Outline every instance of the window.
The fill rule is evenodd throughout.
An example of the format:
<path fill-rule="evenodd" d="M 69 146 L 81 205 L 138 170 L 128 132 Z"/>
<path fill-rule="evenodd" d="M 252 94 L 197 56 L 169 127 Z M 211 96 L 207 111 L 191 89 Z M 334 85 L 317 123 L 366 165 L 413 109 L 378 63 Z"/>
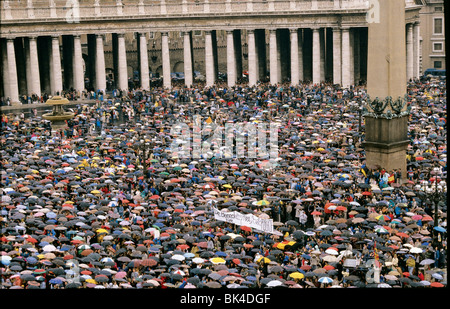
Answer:
<path fill-rule="evenodd" d="M 435 8 L 435 12 L 442 12 L 443 10 L 444 9 L 440 6 L 436 6 Z"/>
<path fill-rule="evenodd" d="M 194 30 L 193 33 L 195 36 L 201 36 L 201 30 Z"/>
<path fill-rule="evenodd" d="M 150 39 L 154 39 L 154 32 L 149 32 L 149 37 Z"/>
<path fill-rule="evenodd" d="M 437 69 L 441 69 L 442 67 L 442 61 L 434 61 L 434 68 Z"/>
<path fill-rule="evenodd" d="M 441 42 L 437 42 L 439 43 L 433 43 L 433 52 L 436 52 L 443 51 L 443 43 Z"/>
<path fill-rule="evenodd" d="M 443 18 L 435 18 L 434 21 L 434 29 L 433 33 L 436 34 L 443 34 Z"/>

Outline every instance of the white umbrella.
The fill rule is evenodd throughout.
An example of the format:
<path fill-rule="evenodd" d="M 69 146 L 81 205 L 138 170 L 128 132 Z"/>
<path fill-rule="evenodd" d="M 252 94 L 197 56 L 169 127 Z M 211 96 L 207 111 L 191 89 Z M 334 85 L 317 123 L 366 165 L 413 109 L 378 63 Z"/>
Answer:
<path fill-rule="evenodd" d="M 337 262 L 338 260 L 339 259 L 335 256 L 331 255 L 328 255 L 322 258 L 322 260 L 323 260 L 330 263 Z"/>
<path fill-rule="evenodd" d="M 192 259 L 192 263 L 193 262 L 197 264 L 200 264 L 204 262 L 205 260 L 201 258 L 197 257 L 197 258 Z"/>
<path fill-rule="evenodd" d="M 279 286 L 283 284 L 281 281 L 277 280 L 273 280 L 269 282 L 268 281 L 267 286 L 272 287 Z"/>
<path fill-rule="evenodd" d="M 171 259 L 181 261 L 185 260 L 185 257 L 184 256 L 179 254 L 176 254 L 172 256 Z"/>
<path fill-rule="evenodd" d="M 52 251 L 56 251 L 57 249 L 55 246 L 51 245 L 47 245 L 43 247 L 43 251 L 52 252 Z"/>
<path fill-rule="evenodd" d="M 424 286 L 429 286 L 431 283 L 429 281 L 423 280 L 419 282 Z"/>
<path fill-rule="evenodd" d="M 431 259 L 425 259 L 421 261 L 420 264 L 421 265 L 429 265 L 434 263 L 435 261 Z"/>
<path fill-rule="evenodd" d="M 337 251 L 333 249 L 328 249 L 324 252 L 331 255 L 338 255 L 338 251 Z"/>
<path fill-rule="evenodd" d="M 393 287 L 386 283 L 381 283 L 377 285 L 379 286 L 377 287 L 382 288 L 391 288 Z"/>
<path fill-rule="evenodd" d="M 410 249 L 409 252 L 412 253 L 422 253 L 423 251 L 422 249 L 417 247 L 414 247 Z"/>

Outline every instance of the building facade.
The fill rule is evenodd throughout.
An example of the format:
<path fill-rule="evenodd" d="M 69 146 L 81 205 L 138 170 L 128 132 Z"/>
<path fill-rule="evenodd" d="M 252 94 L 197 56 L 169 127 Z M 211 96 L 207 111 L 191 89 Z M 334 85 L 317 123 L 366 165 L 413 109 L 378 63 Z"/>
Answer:
<path fill-rule="evenodd" d="M 431 68 L 440 69 L 446 69 L 445 62 L 445 37 L 444 0 L 423 0 L 422 8 L 420 11 L 420 27 L 421 37 L 422 73 L 427 69 Z"/>
<path fill-rule="evenodd" d="M 18 103 L 18 95 L 47 93 L 53 95 L 67 89 L 82 91 L 88 87 L 103 91 L 113 88 L 127 90 L 131 80 L 137 80 L 137 87 L 150 90 L 152 73 L 160 73 L 164 87 L 172 88 L 171 72 L 183 72 L 185 85 L 194 85 L 195 71 L 203 75 L 207 86 L 215 84 L 222 73 L 226 74 L 227 86 L 234 86 L 245 73 L 251 86 L 263 80 L 275 84 L 288 81 L 294 85 L 302 81 L 317 83 L 326 81 L 346 87 L 365 81 L 367 73 L 367 25 L 377 20 L 376 0 L 111 0 L 26 0 L 17 1 L 1 0 L 0 49 L 2 62 L 0 95 Z M 412 78 L 420 76 L 420 16 L 421 2 L 405 0 L 406 51 L 407 77 Z"/>

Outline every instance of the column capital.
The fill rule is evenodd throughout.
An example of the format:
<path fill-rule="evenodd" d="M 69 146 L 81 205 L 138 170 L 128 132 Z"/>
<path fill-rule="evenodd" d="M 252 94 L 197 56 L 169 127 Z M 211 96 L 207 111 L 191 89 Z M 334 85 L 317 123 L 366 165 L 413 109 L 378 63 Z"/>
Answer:
<path fill-rule="evenodd" d="M 61 36 L 57 35 L 51 35 L 52 40 L 58 39 L 59 41 L 59 37 Z"/>
<path fill-rule="evenodd" d="M 9 42 L 13 42 L 15 38 L 13 37 L 6 37 L 6 41 Z"/>
<path fill-rule="evenodd" d="M 233 34 L 233 31 L 235 30 L 229 29 L 227 30 L 226 31 L 227 36 L 229 34 Z"/>
<path fill-rule="evenodd" d="M 205 30 L 205 34 L 211 35 L 212 31 L 213 30 Z"/>
<path fill-rule="evenodd" d="M 28 39 L 31 40 L 37 40 L 37 37 L 39 36 L 31 35 L 33 36 L 28 36 Z"/>
<path fill-rule="evenodd" d="M 168 36 L 168 32 L 166 30 L 165 32 L 161 32 L 161 36 Z"/>
<path fill-rule="evenodd" d="M 247 33 L 250 34 L 254 34 L 255 33 L 255 29 L 247 29 Z"/>
<path fill-rule="evenodd" d="M 81 35 L 79 34 L 74 34 L 73 36 L 74 40 L 76 37 L 76 39 L 80 39 L 81 37 Z"/>
<path fill-rule="evenodd" d="M 276 33 L 276 30 L 278 29 L 269 29 L 269 33 L 272 33 L 270 34 L 275 33 Z"/>
<path fill-rule="evenodd" d="M 416 21 L 412 23 L 416 26 L 420 25 L 421 21 L 420 23 L 420 20 L 416 20 Z"/>
<path fill-rule="evenodd" d="M 298 32 L 298 28 L 289 28 L 289 32 L 291 33 L 295 33 Z"/>
<path fill-rule="evenodd" d="M 117 35 L 119 38 L 123 38 L 125 35 L 125 33 L 117 33 Z"/>

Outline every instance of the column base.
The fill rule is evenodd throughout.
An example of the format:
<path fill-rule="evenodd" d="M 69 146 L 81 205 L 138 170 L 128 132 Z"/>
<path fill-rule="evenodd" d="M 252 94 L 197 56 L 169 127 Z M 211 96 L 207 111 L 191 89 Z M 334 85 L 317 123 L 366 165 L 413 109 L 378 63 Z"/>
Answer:
<path fill-rule="evenodd" d="M 402 172 L 402 178 L 405 179 L 407 175 L 407 164 L 406 157 L 407 149 L 409 142 L 408 140 L 405 141 L 387 144 L 372 142 L 364 142 L 363 144 L 365 149 L 366 157 L 366 166 L 370 169 L 384 168 L 386 171 L 401 170 Z"/>

